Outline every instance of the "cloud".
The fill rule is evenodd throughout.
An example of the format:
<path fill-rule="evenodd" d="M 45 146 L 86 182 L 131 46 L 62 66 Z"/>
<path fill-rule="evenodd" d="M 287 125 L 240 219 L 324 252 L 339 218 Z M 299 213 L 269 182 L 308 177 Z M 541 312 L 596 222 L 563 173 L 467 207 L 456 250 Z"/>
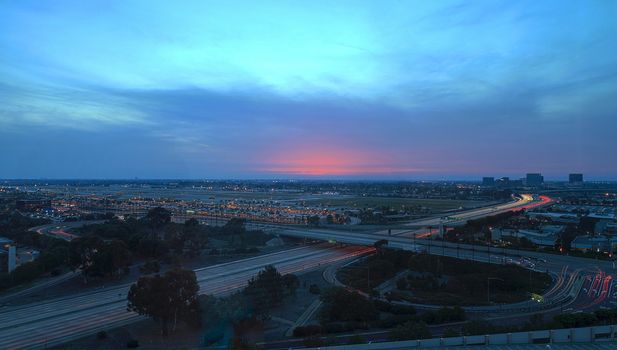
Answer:
<path fill-rule="evenodd" d="M 6 82 L 0 82 L 0 94 L 4 100 L 0 107 L 0 125 L 5 128 L 14 130 L 31 126 L 42 126 L 53 128 L 83 130 L 94 130 L 103 127 L 108 127 L 149 123 L 144 113 L 137 108 L 127 99 L 96 90 L 77 87 L 71 87 L 59 85 L 27 84 L 23 82 L 19 85 Z"/>
<path fill-rule="evenodd" d="M 592 6 L 579 3 L 504 2 L 472 4 L 457 2 L 350 3 L 322 4 L 303 4 L 302 8 L 278 2 L 242 3 L 189 3 L 179 8 L 165 2 L 87 2 L 45 3 L 24 1 L 7 4 L 0 11 L 0 134 L 6 147 L 22 150 L 20 159 L 2 155 L 14 174 L 28 168 L 21 159 L 35 159 L 52 167 L 45 159 L 63 151 L 68 162 L 52 170 L 69 174 L 136 174 L 141 177 L 180 176 L 268 176 L 324 174 L 382 176 L 433 176 L 507 172 L 507 176 L 533 169 L 555 174 L 573 169 L 617 175 L 617 169 L 601 158 L 588 156 L 617 148 L 612 132 L 617 127 L 615 98 L 617 49 L 611 44 L 617 30 L 609 2 Z M 101 161 L 79 169 L 72 165 L 89 154 Z M 45 149 L 35 150 L 27 146 L 35 140 L 46 140 Z M 50 133 L 78 147 L 66 153 L 67 144 L 49 138 Z M 32 165 L 32 173 L 52 172 Z"/>

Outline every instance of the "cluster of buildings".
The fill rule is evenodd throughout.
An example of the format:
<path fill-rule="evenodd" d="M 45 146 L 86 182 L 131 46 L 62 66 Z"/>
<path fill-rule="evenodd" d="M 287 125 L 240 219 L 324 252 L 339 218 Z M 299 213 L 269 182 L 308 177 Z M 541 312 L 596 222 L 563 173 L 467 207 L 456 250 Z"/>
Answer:
<path fill-rule="evenodd" d="M 499 228 L 491 228 L 491 238 L 494 240 L 501 240 L 506 237 L 512 237 L 520 239 L 525 238 L 533 244 L 540 247 L 554 247 L 557 243 L 560 234 L 566 227 L 562 225 L 544 225 L 537 229 L 534 230 L 530 229 L 521 229 Z"/>
<path fill-rule="evenodd" d="M 520 187 L 531 187 L 536 188 L 544 185 L 544 176 L 539 173 L 529 173 L 523 178 L 515 180 L 508 177 L 503 177 L 496 179 L 493 177 L 482 177 L 482 186 L 485 187 L 511 188 Z M 579 173 L 570 173 L 568 179 L 568 185 L 573 186 L 583 186 L 583 174 Z"/>
<path fill-rule="evenodd" d="M 549 208 L 527 212 L 522 220 L 523 225 L 516 221 L 510 223 L 503 227 L 491 228 L 492 240 L 501 240 L 507 237 L 511 237 L 520 239 L 524 238 L 531 243 L 539 247 L 554 247 L 563 243 L 564 231 L 569 227 L 567 235 L 572 240 L 569 248 L 573 250 L 602 252 L 612 254 L 617 248 L 617 199 L 613 193 L 596 193 L 585 196 L 574 196 L 569 200 L 564 198 Z"/>
<path fill-rule="evenodd" d="M 308 217 L 317 216 L 324 219 L 328 217 L 336 218 L 335 223 L 345 223 L 344 214 L 333 209 L 308 205 L 299 202 L 258 199 L 219 199 L 207 198 L 203 200 L 195 199 L 145 198 L 140 197 L 124 198 L 114 198 L 110 196 L 77 194 L 72 194 L 39 200 L 17 200 L 16 207 L 23 213 L 27 213 L 34 217 L 42 217 L 58 221 L 100 218 L 110 213 L 121 219 L 131 217 L 139 218 L 143 216 L 151 209 L 155 207 L 163 207 L 171 211 L 175 221 L 181 222 L 188 218 L 193 217 L 205 222 L 209 219 L 219 218 L 223 219 L 236 218 L 242 218 L 247 220 L 285 224 L 301 224 L 306 223 Z"/>

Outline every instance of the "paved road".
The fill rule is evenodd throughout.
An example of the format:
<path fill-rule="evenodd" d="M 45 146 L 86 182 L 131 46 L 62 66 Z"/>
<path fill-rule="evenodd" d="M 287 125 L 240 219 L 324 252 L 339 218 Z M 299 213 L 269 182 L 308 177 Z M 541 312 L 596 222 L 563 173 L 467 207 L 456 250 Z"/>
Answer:
<path fill-rule="evenodd" d="M 520 264 L 525 267 L 532 267 L 538 271 L 552 273 L 560 283 L 561 293 L 554 297 L 553 302 L 559 302 L 560 307 L 571 307 L 576 310 L 591 309 L 601 306 L 612 306 L 617 305 L 617 292 L 614 288 L 616 276 L 614 262 L 553 254 L 475 245 L 453 243 L 428 239 L 416 239 L 399 236 L 385 236 L 381 234 L 373 234 L 353 232 L 345 232 L 330 230 L 310 229 L 278 228 L 277 233 L 285 235 L 303 237 L 360 245 L 371 246 L 377 241 L 384 239 L 388 240 L 388 247 L 406 250 L 423 251 L 433 255 L 440 255 L 493 263 L 511 263 Z M 569 295 L 571 288 L 591 290 L 586 296 L 582 296 L 576 293 Z M 567 294 L 569 298 L 568 304 L 562 304 L 561 301 Z M 594 280 L 586 284 L 579 282 L 580 279 Z M 531 307 L 528 302 L 522 309 Z M 579 280 L 571 280 L 573 275 Z"/>
<path fill-rule="evenodd" d="M 69 231 L 76 228 L 86 225 L 101 223 L 106 222 L 103 220 L 95 220 L 93 221 L 79 221 L 71 222 L 53 223 L 35 227 L 29 229 L 29 231 L 36 232 L 42 235 L 47 235 L 51 236 L 68 241 L 69 241 L 79 236 L 70 233 Z"/>
<path fill-rule="evenodd" d="M 450 214 L 448 217 L 437 216 L 415 220 L 402 225 L 410 228 L 405 229 L 385 230 L 374 232 L 377 234 L 387 234 L 412 237 L 414 235 L 421 236 L 428 236 L 437 231 L 431 229 L 437 229 L 442 224 L 448 226 L 457 226 L 465 224 L 469 220 L 478 219 L 483 217 L 500 214 L 510 211 L 518 211 L 531 209 L 547 205 L 553 202 L 552 198 L 545 196 L 540 196 L 536 198 L 529 194 L 524 194 L 519 198 L 507 203 L 491 206 L 478 208 Z"/>
<path fill-rule="evenodd" d="M 0 349 L 36 349 L 59 344 L 107 329 L 130 323 L 142 319 L 139 315 L 126 311 L 126 296 L 130 285 L 127 284 L 91 292 L 68 296 L 43 302 L 16 307 L 4 307 L 0 313 Z M 266 265 L 273 264 L 282 274 L 311 270 L 331 263 L 350 258 L 373 251 L 370 247 L 334 247 L 330 245 L 322 244 L 315 246 L 308 246 L 213 266 L 195 270 L 200 287 L 200 293 L 218 295 L 226 295 L 241 288 Z"/>

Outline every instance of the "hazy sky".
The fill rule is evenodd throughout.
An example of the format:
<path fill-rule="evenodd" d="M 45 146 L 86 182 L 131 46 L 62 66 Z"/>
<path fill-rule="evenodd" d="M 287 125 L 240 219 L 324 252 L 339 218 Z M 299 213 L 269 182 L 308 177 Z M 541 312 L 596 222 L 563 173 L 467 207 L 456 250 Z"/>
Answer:
<path fill-rule="evenodd" d="M 421 179 L 430 178 L 473 178 L 483 175 L 521 176 L 527 172 L 542 172 L 550 178 L 565 177 L 568 172 L 584 172 L 588 178 L 617 178 L 617 1 L 358 1 L 65 1 L 2 1 L 0 8 L 0 178 L 222 178 L 325 177 Z"/>

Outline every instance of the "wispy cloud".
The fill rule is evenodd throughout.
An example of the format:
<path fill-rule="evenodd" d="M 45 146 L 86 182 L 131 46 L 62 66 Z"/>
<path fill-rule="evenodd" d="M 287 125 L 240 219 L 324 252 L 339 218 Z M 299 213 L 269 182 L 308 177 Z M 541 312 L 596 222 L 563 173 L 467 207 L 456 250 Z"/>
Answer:
<path fill-rule="evenodd" d="M 146 115 L 125 98 L 95 90 L 57 85 L 26 85 L 21 81 L 22 85 L 14 85 L 10 83 L 0 83 L 0 92 L 3 102 L 0 106 L 0 124 L 5 128 L 26 128 L 30 126 L 42 126 L 50 128 L 94 130 L 107 127 L 141 124 L 151 124 Z"/>
<path fill-rule="evenodd" d="M 254 176 L 273 174 L 400 174 L 458 174 L 537 171 L 566 172 L 571 169 L 617 175 L 617 168 L 599 157 L 584 156 L 617 148 L 614 136 L 617 82 L 614 63 L 617 59 L 615 9 L 614 2 L 509 1 L 485 2 L 351 2 L 291 4 L 276 1 L 246 2 L 187 2 L 180 7 L 169 2 L 24 1 L 5 3 L 0 10 L 0 145 L 28 151 L 32 140 L 47 140 L 46 148 L 16 159 L 0 153 L 0 161 L 15 172 L 28 168 L 19 159 L 27 158 L 42 163 L 61 149 L 73 160 L 90 151 L 107 161 L 81 169 L 83 177 L 117 166 L 119 177 L 124 171 L 155 176 L 162 174 Z M 82 145 L 66 153 L 66 145 L 48 137 L 52 135 Z M 43 175 L 45 167 L 30 169 Z"/>

